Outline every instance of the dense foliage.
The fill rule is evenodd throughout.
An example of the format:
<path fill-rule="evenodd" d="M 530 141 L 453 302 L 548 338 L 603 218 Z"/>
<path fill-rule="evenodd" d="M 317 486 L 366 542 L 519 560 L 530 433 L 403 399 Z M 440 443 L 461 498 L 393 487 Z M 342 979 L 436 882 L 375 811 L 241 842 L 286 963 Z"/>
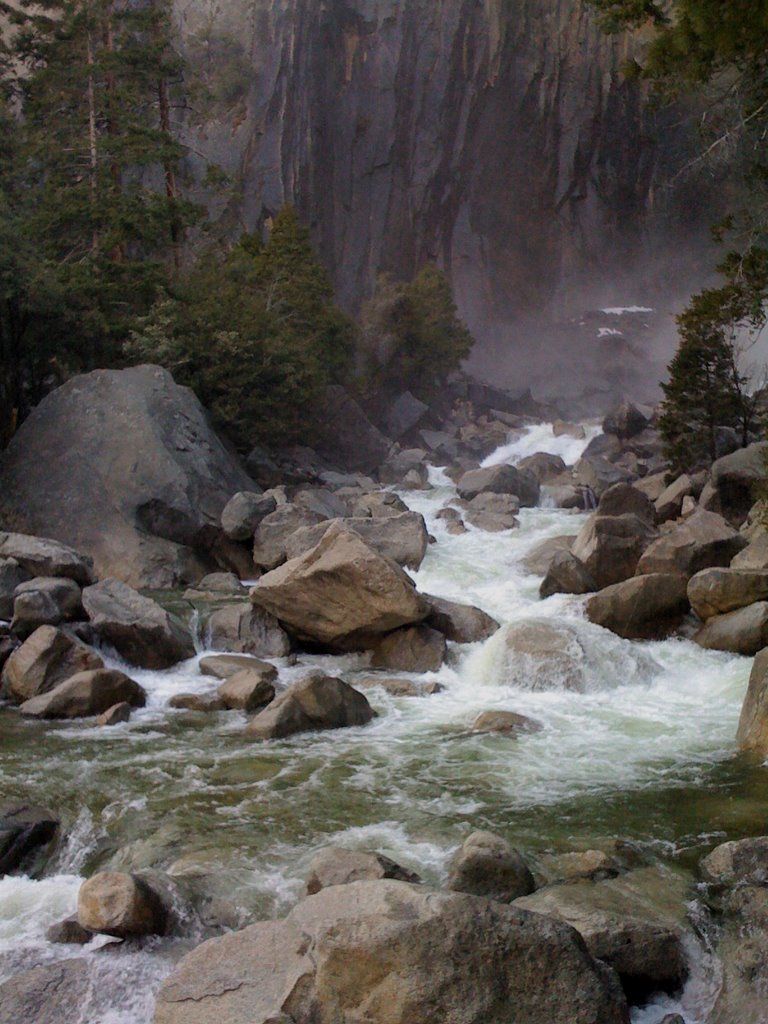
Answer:
<path fill-rule="evenodd" d="M 678 320 L 681 344 L 670 366 L 661 427 L 670 463 L 675 470 L 692 468 L 704 458 L 715 458 L 715 427 L 726 425 L 738 427 L 745 445 L 754 424 L 754 401 L 748 395 L 750 385 L 739 364 L 744 350 L 765 325 L 768 294 L 768 159 L 765 143 L 768 132 L 768 4 L 760 0 L 593 0 L 608 30 L 645 27 L 652 30 L 641 59 L 634 61 L 631 71 L 654 85 L 661 96 L 672 100 L 686 93 L 697 95 L 705 108 L 700 120 L 701 150 L 696 164 L 725 156 L 739 185 L 740 198 L 726 220 L 715 227 L 716 237 L 731 247 L 720 268 L 726 284 L 696 294 Z"/>
<path fill-rule="evenodd" d="M 159 299 L 148 316 L 140 321 L 127 348 L 130 360 L 160 363 L 172 371 L 177 381 L 191 386 L 211 413 L 215 421 L 243 450 L 263 442 L 287 443 L 301 438 L 323 386 L 346 377 L 351 365 L 355 335 L 354 324 L 334 306 L 330 281 L 312 252 L 307 229 L 301 225 L 293 209 L 288 206 L 277 216 L 268 242 L 264 247 L 256 236 L 246 235 L 228 252 L 208 255 Z"/>
<path fill-rule="evenodd" d="M 436 266 L 428 263 L 410 283 L 397 282 L 387 275 L 380 276 L 374 295 L 364 308 L 362 316 L 365 362 L 364 373 L 371 393 L 403 391 L 406 387 L 418 396 L 427 398 L 457 368 L 470 352 L 473 342 L 470 332 L 458 316 L 448 279 Z"/>

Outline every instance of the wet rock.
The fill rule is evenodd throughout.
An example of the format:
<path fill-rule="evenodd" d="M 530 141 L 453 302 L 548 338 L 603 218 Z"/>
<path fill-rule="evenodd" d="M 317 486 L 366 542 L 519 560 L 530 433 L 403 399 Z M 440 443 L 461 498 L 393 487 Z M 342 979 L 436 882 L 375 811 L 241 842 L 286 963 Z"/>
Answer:
<path fill-rule="evenodd" d="M 692 608 L 702 620 L 742 608 L 759 601 L 768 600 L 768 570 L 742 570 L 731 568 L 709 568 L 698 573 L 688 582 L 688 595 Z"/>
<path fill-rule="evenodd" d="M 15 650 L 20 646 L 20 642 L 18 638 L 11 635 L 0 627 L 0 684 L 2 680 L 2 671 L 6 663 Z"/>
<path fill-rule="evenodd" d="M 576 538 L 571 534 L 549 538 L 534 546 L 522 560 L 521 565 L 525 572 L 534 575 L 545 576 L 555 555 L 560 551 L 570 551 Z"/>
<path fill-rule="evenodd" d="M 285 562 L 287 558 L 286 546 L 289 540 L 299 528 L 314 526 L 325 521 L 327 517 L 311 510 L 289 503 L 279 507 L 260 522 L 254 534 L 253 560 L 255 564 L 265 571 L 272 570 Z"/>
<path fill-rule="evenodd" d="M 13 558 L 2 558 L 0 562 L 0 619 L 9 620 L 13 617 L 14 599 L 16 588 L 31 579 L 32 575 L 26 570 Z"/>
<path fill-rule="evenodd" d="M 751 671 L 748 688 L 743 703 L 737 733 L 737 740 L 740 750 L 752 752 L 760 756 L 768 755 L 768 651 L 764 650 L 759 652 L 755 658 Z"/>
<path fill-rule="evenodd" d="M 204 695 L 187 693 L 183 693 L 172 696 L 167 705 L 174 709 L 208 713 L 226 710 L 226 705 L 224 701 L 217 696 Z"/>
<path fill-rule="evenodd" d="M 277 506 L 274 497 L 251 491 L 240 491 L 231 498 L 222 511 L 221 518 L 222 528 L 227 537 L 235 541 L 250 541 L 253 537 L 256 529 L 261 521 L 268 515 L 275 511 Z"/>
<path fill-rule="evenodd" d="M 767 473 L 765 460 L 768 449 L 768 442 L 758 442 L 715 461 L 710 468 L 710 480 L 701 495 L 700 503 L 704 509 L 721 514 L 731 525 L 740 526 L 745 520 L 756 499 L 756 489 L 766 478 Z"/>
<path fill-rule="evenodd" d="M 710 650 L 716 650 L 748 656 L 754 655 L 768 644 L 768 602 L 759 602 L 723 615 L 711 617 L 692 639 L 700 646 Z"/>
<path fill-rule="evenodd" d="M 567 550 L 559 550 L 554 555 L 544 579 L 540 585 L 539 592 L 541 599 L 545 599 L 556 594 L 582 595 L 597 590 L 597 585 L 589 572 L 580 560 L 571 552 Z"/>
<path fill-rule="evenodd" d="M 555 917 L 568 923 L 580 933 L 592 955 L 609 964 L 619 975 L 631 1002 L 644 1002 L 655 990 L 674 991 L 680 988 L 689 972 L 684 949 L 686 883 L 684 879 L 656 868 L 647 868 L 597 883 L 579 882 L 546 888 L 515 902 L 515 906 Z"/>
<path fill-rule="evenodd" d="M 58 625 L 63 622 L 82 618 L 81 589 L 79 585 L 70 579 L 53 577 L 47 578 L 39 577 L 17 586 L 14 596 L 13 620 L 11 624 L 12 631 L 21 638 L 26 638 L 41 625 Z"/>
<path fill-rule="evenodd" d="M 146 693 L 140 685 L 118 670 L 98 669 L 79 673 L 58 684 L 54 689 L 25 701 L 20 707 L 20 713 L 25 716 L 45 719 L 76 718 L 100 715 L 119 703 L 126 702 L 132 707 L 143 707 L 146 702 Z"/>
<path fill-rule="evenodd" d="M 621 455 L 623 451 L 621 443 L 616 435 L 603 433 L 593 438 L 589 443 L 582 454 L 583 458 L 591 459 L 598 457 L 602 458 L 610 462 Z"/>
<path fill-rule="evenodd" d="M 98 716 L 95 724 L 98 726 L 110 726 L 124 723 L 129 721 L 131 716 L 131 705 L 127 702 L 123 701 L 114 705 Z"/>
<path fill-rule="evenodd" d="M 450 641 L 461 643 L 471 643 L 486 639 L 495 633 L 499 628 L 499 623 L 489 615 L 480 609 L 473 606 L 461 604 L 427 594 L 423 595 L 430 609 L 425 624 L 441 633 Z"/>
<path fill-rule="evenodd" d="M 602 589 L 625 580 L 634 575 L 643 552 L 657 539 L 658 533 L 655 528 L 632 513 L 615 516 L 593 515 L 584 526 L 573 544 L 572 553 L 584 566 L 598 587 Z"/>
<path fill-rule="evenodd" d="M 722 886 L 733 886 L 737 884 L 768 886 L 768 835 L 721 844 L 700 861 L 700 872 L 705 881 Z"/>
<path fill-rule="evenodd" d="M 257 669 L 245 669 L 238 672 L 220 685 L 217 691 L 218 696 L 228 709 L 240 710 L 250 713 L 266 706 L 272 701 L 275 695 L 275 689 L 271 682 L 278 676 L 276 670 L 271 666 L 272 672 L 264 672 Z"/>
<path fill-rule="evenodd" d="M 515 516 L 520 510 L 520 502 L 516 495 L 506 494 L 497 494 L 490 492 L 482 492 L 465 504 L 468 512 L 475 514 L 480 512 L 511 517 Z"/>
<path fill-rule="evenodd" d="M 315 672 L 292 686 L 252 719 L 246 730 L 247 737 L 256 740 L 281 739 L 301 732 L 314 731 L 364 725 L 371 721 L 375 714 L 365 696 L 340 679 L 327 676 L 320 672 Z"/>
<path fill-rule="evenodd" d="M 457 488 L 460 498 L 470 501 L 480 494 L 489 492 L 499 494 L 513 495 L 517 497 L 522 507 L 532 507 L 537 504 L 539 496 L 539 484 L 533 474 L 521 471 L 510 465 L 500 465 L 483 469 L 471 470 L 462 475 L 457 484 Z"/>
<path fill-rule="evenodd" d="M 505 666 L 509 668 L 509 681 L 532 691 L 540 691 L 566 689 L 582 692 L 586 685 L 586 657 L 584 648 L 575 630 L 565 624 L 533 619 L 519 621 L 506 626 L 498 635 L 503 638 L 505 653 Z"/>
<path fill-rule="evenodd" d="M 615 877 L 620 873 L 620 867 L 617 861 L 602 850 L 586 850 L 542 857 L 539 861 L 539 868 L 549 884 L 582 880 L 601 881 Z"/>
<path fill-rule="evenodd" d="M 379 479 L 383 485 L 395 485 L 407 490 L 419 490 L 429 488 L 428 469 L 426 464 L 427 454 L 423 449 L 409 449 L 391 453 L 387 459 L 379 468 Z"/>
<path fill-rule="evenodd" d="M 433 695 L 443 691 L 444 687 L 439 682 L 431 681 L 427 682 L 404 678 L 393 677 L 382 673 L 381 674 L 357 675 L 352 679 L 352 684 L 358 689 L 380 688 L 394 697 L 421 697 Z"/>
<path fill-rule="evenodd" d="M 464 842 L 452 860 L 447 885 L 450 890 L 469 893 L 476 896 L 484 896 L 502 903 L 508 903 L 517 898 L 533 892 L 535 888 L 533 876 L 524 859 L 505 839 L 489 832 L 478 831 L 471 834 Z"/>
<path fill-rule="evenodd" d="M 74 916 L 49 926 L 46 932 L 47 941 L 54 944 L 84 945 L 91 941 L 93 934 L 82 927 Z"/>
<path fill-rule="evenodd" d="M 567 436 L 579 440 L 584 440 L 586 436 L 584 429 L 582 425 L 561 420 L 555 420 L 552 427 L 554 437 Z"/>
<path fill-rule="evenodd" d="M 688 519 L 659 536 L 657 540 L 647 546 L 637 564 L 637 574 L 660 573 L 678 573 L 688 579 L 705 568 L 729 565 L 732 558 L 747 546 L 747 540 L 729 526 L 722 517 L 711 512 L 699 510 Z"/>
<path fill-rule="evenodd" d="M 566 470 L 566 464 L 560 456 L 540 452 L 517 461 L 517 467 L 521 470 L 531 472 L 542 485 L 561 476 Z"/>
<path fill-rule="evenodd" d="M 447 533 L 452 536 L 459 536 L 467 533 L 468 532 L 462 520 L 458 520 L 449 522 L 446 528 Z"/>
<path fill-rule="evenodd" d="M 362 494 L 351 502 L 351 509 L 353 517 L 361 517 L 384 518 L 392 516 L 396 516 L 409 511 L 408 507 L 398 495 L 387 491 L 376 491 Z"/>
<path fill-rule="evenodd" d="M 438 893 L 389 879 L 333 887 L 303 900 L 284 920 L 260 922 L 241 932 L 208 941 L 186 956 L 160 988 L 153 1024 L 207 1024 L 213 1019 L 233 1024 L 265 1024 L 269 1021 L 324 1019 L 349 1022 L 364 1015 L 367 1024 L 412 1024 L 439 1019 L 444 1024 L 509 1024 L 509 1006 L 524 1024 L 628 1024 L 626 1003 L 611 972 L 591 958 L 572 930 L 562 924 L 462 893 Z"/>
<path fill-rule="evenodd" d="M 85 957 L 60 961 L 33 968 L 15 975 L 0 985 L 0 1024 L 61 1024 L 66 1021 L 81 1020 L 82 1009 L 91 986 L 88 963 Z"/>
<path fill-rule="evenodd" d="M 587 600 L 586 614 L 590 621 L 607 629 L 626 639 L 662 639 L 677 629 L 688 610 L 688 599 L 685 579 L 675 574 L 650 574 L 631 578 L 602 590 Z"/>
<path fill-rule="evenodd" d="M 306 888 L 307 895 L 312 895 L 326 888 L 361 881 L 374 881 L 382 879 L 393 879 L 418 885 L 421 880 L 419 876 L 379 853 L 349 850 L 337 847 L 329 847 L 321 850 L 312 858 L 309 867 Z"/>
<path fill-rule="evenodd" d="M 486 532 L 495 533 L 504 532 L 519 527 L 519 522 L 515 516 L 510 514 L 468 510 L 465 517 L 466 522 L 478 529 Z"/>
<path fill-rule="evenodd" d="M 44 854 L 58 834 L 60 823 L 53 813 L 46 809 L 23 803 L 1 802 L 0 807 L 0 876 L 22 871 L 31 874 L 36 861 Z"/>
<path fill-rule="evenodd" d="M 618 483 L 604 491 L 599 498 L 597 509 L 597 516 L 619 516 L 632 513 L 649 526 L 655 526 L 655 509 L 653 504 L 645 494 L 633 485 L 626 483 Z"/>
<path fill-rule="evenodd" d="M 477 716 L 472 725 L 471 729 L 472 733 L 495 733 L 510 734 L 534 733 L 542 731 L 543 727 L 540 723 L 526 716 L 510 711 L 491 710 L 483 712 Z"/>
<path fill-rule="evenodd" d="M 227 655 L 212 655 L 201 658 L 198 667 L 201 675 L 210 676 L 220 680 L 225 680 L 243 670 L 253 669 L 268 675 L 271 682 L 277 675 L 277 670 L 269 663 L 244 655 L 231 654 Z"/>
<path fill-rule="evenodd" d="M 17 649 L 10 656 L 3 667 L 2 679 L 5 690 L 12 701 L 19 703 L 47 692 L 71 676 L 84 671 L 103 668 L 103 660 L 95 651 L 68 634 L 51 626 L 41 626 Z"/>
<path fill-rule="evenodd" d="M 423 561 L 428 547 L 428 532 L 422 514 L 410 511 L 397 515 L 380 518 L 366 517 L 353 517 L 342 519 L 332 519 L 314 526 L 297 529 L 286 543 L 286 554 L 289 559 L 299 557 L 316 546 L 332 524 L 357 533 L 373 550 L 405 567 L 418 569 Z"/>
<path fill-rule="evenodd" d="M 100 641 L 112 647 L 131 664 L 150 669 L 162 669 L 193 656 L 195 652 L 191 635 L 181 622 L 151 599 L 143 596 L 121 581 L 109 578 L 85 589 L 82 595 L 83 606 Z"/>
<path fill-rule="evenodd" d="M 428 613 L 428 605 L 416 591 L 411 580 L 398 565 L 378 554 L 356 534 L 334 524 L 314 549 L 261 578 L 251 592 L 251 602 L 272 614 L 297 636 L 333 646 L 365 647 L 369 638 L 423 620 Z"/>
<path fill-rule="evenodd" d="M 753 1023 L 761 1024 L 765 1017 L 766 995 L 768 988 L 768 889 L 764 884 L 756 885 L 742 883 L 730 890 L 726 890 L 718 908 L 719 925 L 715 949 L 721 973 L 719 991 L 713 1008 L 708 1018 L 711 1024 Z"/>
<path fill-rule="evenodd" d="M 94 582 L 93 562 L 73 549 L 52 539 L 18 533 L 0 532 L 0 559 L 13 559 L 32 577 L 63 577 L 71 579 L 83 586 Z"/>
<path fill-rule="evenodd" d="M 371 664 L 374 668 L 417 673 L 438 671 L 444 662 L 446 651 L 446 641 L 443 634 L 425 625 L 417 625 L 400 629 L 388 634 L 377 643 L 372 652 Z"/>
<path fill-rule="evenodd" d="M 205 629 L 208 648 L 215 650 L 266 657 L 282 657 L 290 654 L 291 644 L 286 633 L 275 618 L 263 609 L 248 602 L 242 602 L 217 609 L 208 618 Z"/>
<path fill-rule="evenodd" d="M 159 894 L 139 875 L 111 871 L 97 873 L 81 885 L 78 895 L 77 921 L 87 931 L 123 938 L 165 934 L 170 916 Z"/>

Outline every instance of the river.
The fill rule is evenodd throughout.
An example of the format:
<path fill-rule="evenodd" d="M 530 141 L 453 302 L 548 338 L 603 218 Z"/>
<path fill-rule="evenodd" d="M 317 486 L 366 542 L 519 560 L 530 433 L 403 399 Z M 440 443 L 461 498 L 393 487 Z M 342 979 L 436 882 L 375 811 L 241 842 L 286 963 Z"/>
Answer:
<path fill-rule="evenodd" d="M 45 928 L 74 911 L 79 881 L 100 867 L 160 868 L 211 894 L 211 913 L 232 923 L 282 914 L 298 899 L 311 855 L 326 844 L 378 849 L 437 884 L 444 879 L 449 857 L 470 831 L 480 828 L 500 833 L 532 859 L 541 853 L 593 848 L 612 838 L 631 839 L 655 857 L 688 868 L 718 841 L 764 832 L 768 772 L 736 757 L 734 738 L 751 660 L 702 650 L 685 638 L 658 643 L 627 642 L 585 621 L 582 598 L 558 596 L 539 601 L 539 578 L 523 573 L 521 559 L 544 538 L 579 532 L 585 516 L 544 508 L 522 511 L 518 531 L 450 536 L 436 512 L 457 493 L 441 469 L 431 470 L 432 490 L 402 495 L 411 508 L 423 513 L 436 540 L 415 577 L 419 590 L 478 605 L 506 624 L 534 618 L 571 624 L 585 650 L 586 692 L 531 689 L 531 671 L 508 656 L 501 633 L 483 643 L 451 649 L 446 667 L 430 676 L 444 684 L 443 692 L 424 698 L 394 698 L 378 690 L 366 692 L 380 715 L 370 726 L 258 745 L 245 742 L 240 713 L 205 715 L 167 709 L 167 699 L 176 692 L 209 692 L 214 686 L 197 672 L 198 657 L 164 672 L 128 670 L 148 691 L 148 705 L 124 725 L 97 730 L 88 723 L 44 724 L 23 720 L 10 709 L 0 710 L 0 793 L 53 808 L 61 816 L 66 837 L 44 880 L 0 879 L 0 982 L 18 971 L 55 958 L 89 956 L 94 979 L 91 1002 L 77 1024 L 146 1024 L 151 1020 L 154 991 L 189 941 L 157 940 L 147 946 L 105 951 L 102 938 L 81 949 L 48 944 Z M 574 463 L 586 442 L 559 437 L 543 424 L 485 460 L 512 462 L 535 451 L 551 451 Z M 543 731 L 515 738 L 467 733 L 477 713 L 490 709 L 516 710 L 543 723 Z M 634 1013 L 635 1024 L 655 1024 L 670 1008 L 684 1013 L 687 1024 L 700 1024 L 706 1011 L 706 986 L 696 971 L 680 1003 L 665 999 Z M 284 681 L 314 665 L 349 674 L 366 665 L 361 656 L 303 657 L 295 667 L 276 661 Z"/>

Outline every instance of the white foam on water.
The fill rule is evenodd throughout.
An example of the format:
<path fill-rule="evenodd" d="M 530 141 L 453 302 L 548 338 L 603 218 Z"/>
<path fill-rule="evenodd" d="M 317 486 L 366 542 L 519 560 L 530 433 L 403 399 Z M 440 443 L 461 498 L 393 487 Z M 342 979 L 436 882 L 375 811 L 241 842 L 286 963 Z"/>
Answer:
<path fill-rule="evenodd" d="M 578 460 L 591 440 L 602 432 L 599 424 L 584 424 L 586 439 L 578 439 L 565 435 L 555 436 L 552 423 L 541 423 L 526 427 L 521 434 L 489 455 L 481 464 L 483 468 L 503 464 L 515 464 L 524 458 L 539 453 L 546 453 L 560 456 L 567 465 L 574 465 Z"/>

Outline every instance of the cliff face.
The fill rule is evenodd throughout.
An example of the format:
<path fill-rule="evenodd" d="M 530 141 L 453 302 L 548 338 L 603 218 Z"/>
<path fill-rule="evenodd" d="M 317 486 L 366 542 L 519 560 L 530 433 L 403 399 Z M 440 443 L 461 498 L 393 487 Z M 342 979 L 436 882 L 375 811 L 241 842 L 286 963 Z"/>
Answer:
<path fill-rule="evenodd" d="M 620 69 L 632 45 L 625 39 L 606 39 L 581 0 L 178 0 L 177 13 L 185 46 L 199 84 L 187 128 L 193 146 L 229 171 L 240 190 L 219 213 L 252 228 L 262 223 L 286 201 L 293 201 L 309 225 L 345 306 L 354 308 L 369 291 L 380 269 L 407 276 L 427 258 L 436 260 L 450 272 L 461 311 L 475 330 L 536 313 L 558 313 L 585 308 L 584 287 L 611 275 L 641 273 L 653 233 L 652 202 L 659 161 L 665 159 L 648 133 L 639 88 L 622 80 Z"/>

